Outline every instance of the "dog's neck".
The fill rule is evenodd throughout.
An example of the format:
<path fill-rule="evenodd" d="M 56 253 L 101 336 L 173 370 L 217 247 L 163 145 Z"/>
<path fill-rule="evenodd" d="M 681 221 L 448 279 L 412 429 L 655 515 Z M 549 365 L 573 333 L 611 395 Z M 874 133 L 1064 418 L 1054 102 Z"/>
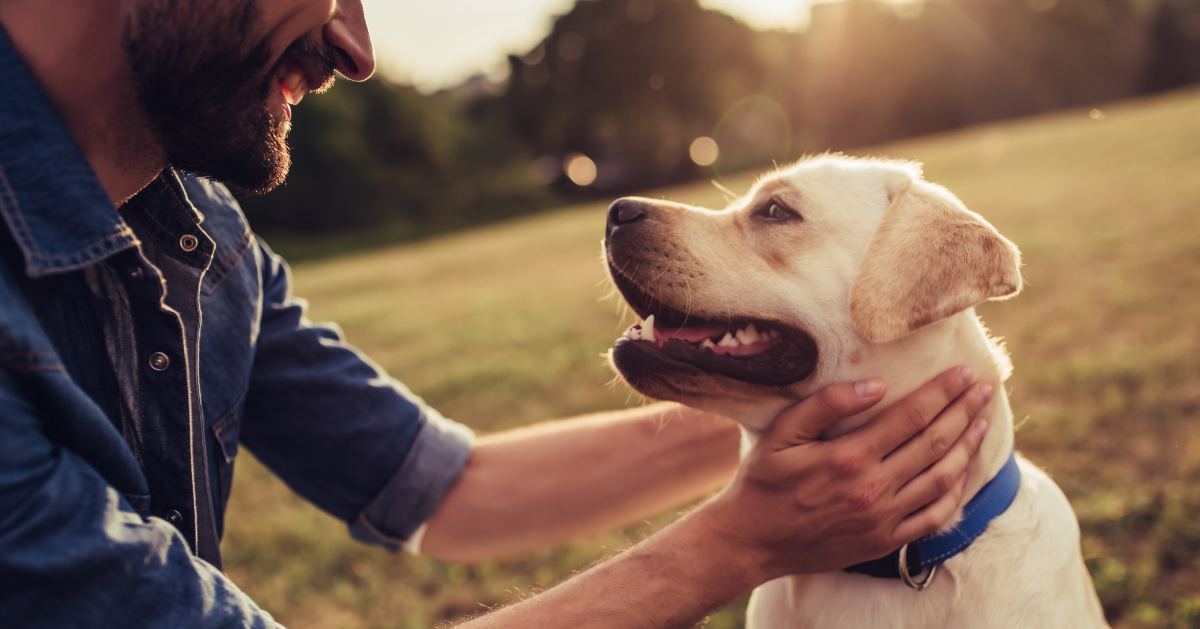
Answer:
<path fill-rule="evenodd" d="M 884 400 L 864 413 L 840 420 L 824 433 L 824 438 L 833 438 L 854 430 L 937 375 L 957 365 L 966 365 L 974 372 L 976 380 L 990 382 L 995 390 L 993 398 L 978 416 L 989 420 L 989 428 L 979 451 L 968 466 L 968 477 L 963 504 L 977 493 L 1004 465 L 1013 446 L 1013 421 L 1003 385 L 1010 369 L 1007 357 L 999 346 L 991 339 L 972 308 L 926 326 L 909 335 L 890 343 L 872 344 L 864 340 L 856 347 L 828 348 L 828 355 L 838 356 L 836 363 L 822 365 L 818 382 L 810 383 L 808 396 L 830 383 L 855 381 L 872 377 L 883 377 L 889 388 Z M 747 406 L 743 400 L 710 398 L 702 405 L 709 411 L 738 418 L 744 429 L 743 449 L 749 448 L 774 417 L 796 401 L 780 398 L 773 404 Z M 946 526 L 952 526 L 960 519 L 957 515 Z"/>
<path fill-rule="evenodd" d="M 1003 467 L 1013 446 L 1013 421 L 1003 385 L 1010 369 L 1007 357 L 997 343 L 990 338 L 972 308 L 924 327 L 905 337 L 886 344 L 864 343 L 858 350 L 857 359 L 831 368 L 830 382 L 852 381 L 875 376 L 884 378 L 889 390 L 883 401 L 865 413 L 845 419 L 831 427 L 825 436 L 834 437 L 854 429 L 944 371 L 957 365 L 966 365 L 974 372 L 976 380 L 990 382 L 995 390 L 993 398 L 978 416 L 990 421 L 988 431 L 978 453 L 969 465 L 964 503 L 977 493 Z"/>

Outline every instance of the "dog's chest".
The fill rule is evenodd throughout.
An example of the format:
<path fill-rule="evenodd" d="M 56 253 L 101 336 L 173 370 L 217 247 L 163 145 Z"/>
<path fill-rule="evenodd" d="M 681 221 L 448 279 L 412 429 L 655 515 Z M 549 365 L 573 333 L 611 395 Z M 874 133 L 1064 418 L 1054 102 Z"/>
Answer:
<path fill-rule="evenodd" d="M 914 592 L 900 582 L 844 573 L 826 574 L 784 577 L 761 586 L 753 594 L 747 617 L 747 629 L 785 629 L 872 628 L 876 627 L 926 629 L 949 627 L 945 622 L 954 612 L 954 587 L 950 580 L 939 581 L 920 593 Z"/>

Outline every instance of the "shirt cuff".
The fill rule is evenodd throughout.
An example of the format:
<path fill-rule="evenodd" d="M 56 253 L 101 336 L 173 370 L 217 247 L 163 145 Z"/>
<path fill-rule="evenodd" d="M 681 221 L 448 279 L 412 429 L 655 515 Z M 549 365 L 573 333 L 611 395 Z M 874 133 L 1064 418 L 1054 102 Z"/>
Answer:
<path fill-rule="evenodd" d="M 401 466 L 376 497 L 349 525 L 351 537 L 361 542 L 383 546 L 395 553 L 407 542 L 413 539 L 422 526 L 433 514 L 466 465 L 475 434 L 467 427 L 446 419 L 434 410 L 427 408 L 423 410 L 423 424 L 411 448 Z"/>

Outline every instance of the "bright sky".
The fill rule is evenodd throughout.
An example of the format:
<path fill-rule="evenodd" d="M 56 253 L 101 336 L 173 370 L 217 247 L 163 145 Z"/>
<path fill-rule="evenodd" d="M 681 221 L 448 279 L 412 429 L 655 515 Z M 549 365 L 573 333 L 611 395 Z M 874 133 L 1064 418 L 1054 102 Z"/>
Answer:
<path fill-rule="evenodd" d="M 432 90 L 453 85 L 476 73 L 495 71 L 509 52 L 525 53 L 547 34 L 553 16 L 567 13 L 575 0 L 363 0 L 381 70 L 393 78 L 412 82 L 425 89 Z M 701 0 L 702 6 L 727 12 L 756 27 L 795 29 L 807 22 L 810 0 Z"/>

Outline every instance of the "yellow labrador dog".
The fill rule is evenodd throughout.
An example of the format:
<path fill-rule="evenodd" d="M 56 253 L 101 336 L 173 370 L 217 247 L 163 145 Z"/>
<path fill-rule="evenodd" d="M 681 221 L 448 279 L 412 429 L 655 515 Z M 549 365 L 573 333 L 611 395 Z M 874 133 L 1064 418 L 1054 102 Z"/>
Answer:
<path fill-rule="evenodd" d="M 943 531 L 882 559 L 843 572 L 787 577 L 762 585 L 752 597 L 747 625 L 755 629 L 908 627 L 917 628 L 1096 628 L 1108 626 L 1080 552 L 1078 524 L 1064 495 L 1044 473 L 1014 454 L 1011 411 L 1001 385 L 1012 369 L 1005 353 L 973 313 L 976 303 L 1016 295 L 1022 284 L 1018 249 L 944 188 L 925 181 L 917 164 L 827 155 L 804 161 L 766 177 L 748 194 L 720 212 L 645 198 L 621 198 L 610 207 L 604 249 L 611 277 L 642 323 L 631 327 L 612 349 L 609 360 L 628 384 L 650 398 L 676 401 L 738 419 L 751 442 L 779 412 L 832 383 L 882 376 L 888 383 L 888 396 L 873 409 L 835 424 L 825 436 L 845 434 L 949 367 L 964 363 L 998 392 L 980 415 L 990 419 L 990 429 L 969 469 L 964 506 Z"/>

